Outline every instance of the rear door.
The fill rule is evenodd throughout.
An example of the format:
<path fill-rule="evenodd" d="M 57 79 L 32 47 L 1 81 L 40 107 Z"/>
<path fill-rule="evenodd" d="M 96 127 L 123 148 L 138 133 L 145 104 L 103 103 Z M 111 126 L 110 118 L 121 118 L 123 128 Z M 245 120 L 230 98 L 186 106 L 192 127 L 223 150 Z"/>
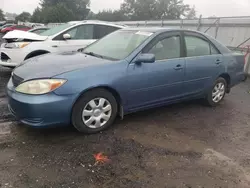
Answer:
<path fill-rule="evenodd" d="M 186 95 L 198 94 L 203 92 L 212 85 L 217 76 L 224 70 L 223 58 L 218 49 L 204 36 L 200 34 L 192 32 L 184 32 L 184 39 L 186 50 L 186 58 L 185 81 L 185 85 L 184 83 Z"/>

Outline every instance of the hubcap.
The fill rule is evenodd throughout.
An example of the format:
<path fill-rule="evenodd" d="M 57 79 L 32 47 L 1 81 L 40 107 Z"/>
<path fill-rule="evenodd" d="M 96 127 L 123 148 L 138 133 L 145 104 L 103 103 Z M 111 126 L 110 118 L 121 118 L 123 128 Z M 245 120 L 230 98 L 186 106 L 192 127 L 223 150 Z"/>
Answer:
<path fill-rule="evenodd" d="M 110 103 L 107 99 L 103 98 L 95 98 L 87 103 L 83 110 L 82 115 L 82 119 L 85 125 L 89 127 L 94 129 L 99 128 L 105 125 L 109 120 L 111 116 L 112 112 L 112 108 Z"/>
<path fill-rule="evenodd" d="M 225 93 L 225 84 L 221 82 L 219 83 L 217 83 L 214 88 L 212 94 L 212 98 L 213 102 L 217 103 L 221 101 Z"/>

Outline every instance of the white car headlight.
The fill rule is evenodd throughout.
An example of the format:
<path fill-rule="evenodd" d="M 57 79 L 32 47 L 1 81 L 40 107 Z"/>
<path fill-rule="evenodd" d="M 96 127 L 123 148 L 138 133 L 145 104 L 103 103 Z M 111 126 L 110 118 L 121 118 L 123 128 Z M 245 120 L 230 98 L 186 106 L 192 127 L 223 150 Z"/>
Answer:
<path fill-rule="evenodd" d="M 33 80 L 25 82 L 17 86 L 15 90 L 18 92 L 26 94 L 36 95 L 45 94 L 50 92 L 58 88 L 63 85 L 66 81 L 67 80 L 59 79 L 41 79 L 39 80 Z"/>
<path fill-rule="evenodd" d="M 22 48 L 23 48 L 30 44 L 29 42 L 22 42 L 18 43 L 6 43 L 4 47 L 7 48 L 13 48 L 11 49 L 15 48 L 13 49 Z"/>

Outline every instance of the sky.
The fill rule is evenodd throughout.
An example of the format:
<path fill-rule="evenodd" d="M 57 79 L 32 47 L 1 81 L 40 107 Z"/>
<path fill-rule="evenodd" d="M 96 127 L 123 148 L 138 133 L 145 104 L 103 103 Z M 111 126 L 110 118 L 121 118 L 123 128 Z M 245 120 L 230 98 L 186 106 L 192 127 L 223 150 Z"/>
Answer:
<path fill-rule="evenodd" d="M 184 3 L 189 4 L 196 7 L 197 13 L 198 15 L 202 14 L 203 17 L 216 16 L 250 16 L 250 0 L 184 0 Z M 28 11 L 28 12 L 32 13 L 35 8 L 37 7 L 40 0 L 0 0 L 0 8 L 5 12 L 16 13 L 18 14 L 24 11 Z M 91 0 L 91 10 L 96 13 L 100 10 L 107 9 L 118 9 L 120 5 L 120 3 L 124 0 Z"/>

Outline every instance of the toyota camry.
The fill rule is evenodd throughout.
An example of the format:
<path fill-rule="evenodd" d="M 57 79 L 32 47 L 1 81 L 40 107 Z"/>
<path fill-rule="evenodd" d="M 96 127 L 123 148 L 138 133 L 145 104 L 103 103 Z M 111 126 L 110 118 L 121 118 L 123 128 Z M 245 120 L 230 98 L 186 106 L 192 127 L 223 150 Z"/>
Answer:
<path fill-rule="evenodd" d="M 85 48 L 75 52 L 54 53 L 33 58 L 25 61 L 14 70 L 7 86 L 7 90 L 9 101 L 9 109 L 24 124 L 37 127 L 72 124 L 77 130 L 87 133 L 95 133 L 110 126 L 118 115 L 122 117 L 127 114 L 138 111 L 191 99 L 202 99 L 211 106 L 217 106 L 233 86 L 241 82 L 244 77 L 244 56 L 240 54 L 235 54 L 210 36 L 195 31 L 161 28 L 128 28 L 114 32 Z"/>

